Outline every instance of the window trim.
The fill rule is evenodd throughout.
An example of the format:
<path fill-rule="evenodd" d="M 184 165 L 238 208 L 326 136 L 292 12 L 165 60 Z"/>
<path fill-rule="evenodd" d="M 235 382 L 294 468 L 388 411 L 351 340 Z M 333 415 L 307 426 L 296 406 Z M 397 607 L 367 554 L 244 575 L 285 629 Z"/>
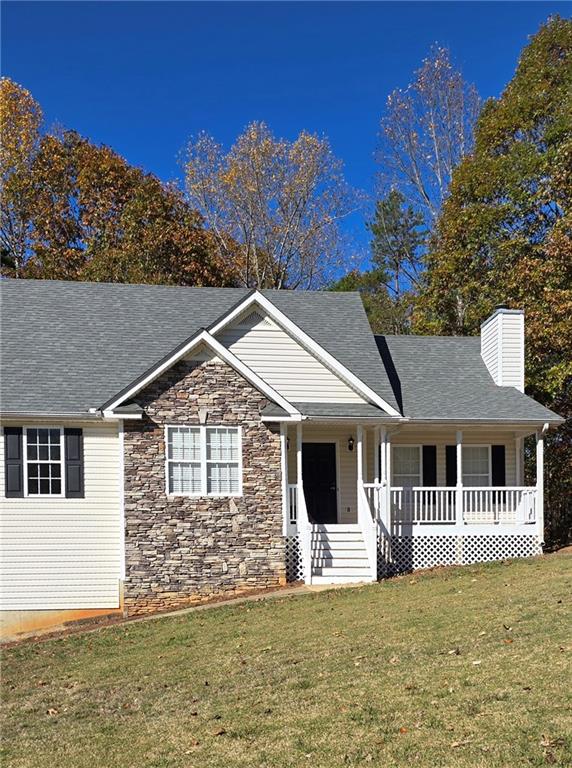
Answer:
<path fill-rule="evenodd" d="M 41 425 L 30 425 L 22 427 L 22 454 L 24 494 L 23 497 L 36 500 L 43 499 L 66 498 L 65 475 L 65 442 L 64 427 L 55 425 Z M 58 430 L 60 434 L 60 457 L 59 461 L 61 469 L 61 492 L 58 494 L 51 493 L 47 494 L 30 494 L 28 491 L 28 463 L 59 463 L 56 461 L 28 461 L 27 440 L 28 430 L 41 430 L 39 429 Z"/>
<path fill-rule="evenodd" d="M 462 456 L 462 463 L 461 482 L 463 488 L 473 488 L 488 487 L 492 488 L 492 444 L 479 444 L 467 443 L 469 444 L 462 443 L 462 449 L 463 453 L 466 448 L 487 448 L 488 464 L 488 486 L 472 486 L 466 485 L 464 481 L 465 471 L 465 465 L 464 456 Z"/>
<path fill-rule="evenodd" d="M 187 498 L 238 498 L 243 496 L 243 468 L 242 445 L 242 425 L 216 423 L 207 425 L 187 424 L 166 424 L 164 428 L 165 464 L 165 489 L 166 495 L 169 499 L 182 497 Z M 238 466 L 238 490 L 234 493 L 207 493 L 207 467 L 209 460 L 207 460 L 207 429 L 223 429 L 231 429 L 236 431 L 238 438 L 238 457 L 236 462 Z M 200 458 L 198 462 L 181 462 L 185 463 L 200 463 L 201 491 L 198 493 L 186 493 L 170 491 L 169 480 L 169 463 L 182 463 L 169 459 L 168 447 L 169 429 L 181 429 L 179 428 L 194 429 L 199 429 Z M 212 463 L 222 463 L 210 459 Z"/>
<path fill-rule="evenodd" d="M 391 446 L 392 450 L 391 461 L 391 486 L 397 489 L 406 487 L 404 486 L 399 486 L 395 484 L 395 456 L 394 452 L 395 448 L 417 448 L 419 455 L 419 485 L 410 486 L 413 488 L 423 487 L 423 444 L 396 444 L 392 443 Z"/>

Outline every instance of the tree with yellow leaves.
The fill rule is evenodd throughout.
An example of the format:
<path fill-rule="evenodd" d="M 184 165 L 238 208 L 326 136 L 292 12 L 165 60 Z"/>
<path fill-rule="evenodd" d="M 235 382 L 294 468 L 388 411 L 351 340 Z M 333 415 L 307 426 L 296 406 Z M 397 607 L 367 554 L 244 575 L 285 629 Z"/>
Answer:
<path fill-rule="evenodd" d="M 304 131 L 293 141 L 275 138 L 264 123 L 251 123 L 226 154 L 211 136 L 203 133 L 189 143 L 186 161 L 186 186 L 190 205 L 199 210 L 213 235 L 222 260 L 237 259 L 243 285 L 265 288 L 309 288 L 323 285 L 341 261 L 342 252 L 339 222 L 355 209 L 356 196 L 344 181 L 341 162 L 335 158 L 327 140 Z"/>

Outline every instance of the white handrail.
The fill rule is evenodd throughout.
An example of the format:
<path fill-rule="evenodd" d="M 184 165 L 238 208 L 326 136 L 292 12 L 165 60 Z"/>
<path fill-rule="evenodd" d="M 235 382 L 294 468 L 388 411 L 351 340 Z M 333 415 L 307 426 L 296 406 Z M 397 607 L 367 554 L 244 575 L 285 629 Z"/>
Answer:
<path fill-rule="evenodd" d="M 456 520 L 456 489 L 452 487 L 413 487 L 409 488 L 392 487 L 391 492 L 392 521 L 397 523 L 420 524 L 454 524 Z"/>
<path fill-rule="evenodd" d="M 527 524 L 536 522 L 537 498 L 537 489 L 532 487 L 501 486 L 489 487 L 465 487 L 461 489 L 463 516 L 457 520 L 456 494 L 458 489 L 454 487 L 391 487 L 391 523 L 416 525 L 495 524 Z"/>
<path fill-rule="evenodd" d="M 463 498 L 464 522 L 468 524 L 472 523 L 487 524 L 527 524 L 536 522 L 536 489 L 528 487 L 497 487 L 477 487 L 463 488 Z"/>
<path fill-rule="evenodd" d="M 377 524 L 373 516 L 365 489 L 363 484 L 358 484 L 358 502 L 357 506 L 358 516 L 358 521 L 364 538 L 370 571 L 371 578 L 373 581 L 377 580 Z"/>
<path fill-rule="evenodd" d="M 300 543 L 304 580 L 306 584 L 312 584 L 312 554 L 311 550 L 312 544 L 311 540 L 312 534 L 312 527 L 310 522 L 308 516 L 303 487 L 302 485 L 297 485 L 297 527 Z"/>
<path fill-rule="evenodd" d="M 297 511 L 298 507 L 297 498 L 297 484 L 288 484 L 287 489 L 287 511 L 288 509 L 287 527 L 288 533 L 292 533 L 296 531 L 297 527 L 298 516 Z"/>

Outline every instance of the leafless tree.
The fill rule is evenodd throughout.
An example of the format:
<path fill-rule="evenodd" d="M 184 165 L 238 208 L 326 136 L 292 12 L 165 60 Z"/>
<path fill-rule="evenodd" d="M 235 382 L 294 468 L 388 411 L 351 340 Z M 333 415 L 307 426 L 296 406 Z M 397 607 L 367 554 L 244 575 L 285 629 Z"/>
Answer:
<path fill-rule="evenodd" d="M 324 284 L 341 261 L 342 253 L 339 221 L 355 210 L 357 197 L 344 181 L 341 162 L 334 157 L 327 139 L 303 132 L 292 142 L 275 138 L 264 123 L 253 122 L 226 154 L 211 136 L 203 133 L 189 143 L 186 158 L 186 188 L 190 203 L 200 211 L 213 234 L 222 258 L 237 262 L 242 282 L 248 286 L 280 288 L 310 288 Z"/>
<path fill-rule="evenodd" d="M 415 80 L 407 88 L 394 90 L 387 99 L 386 112 L 381 119 L 377 160 L 379 165 L 382 190 L 397 188 L 416 209 L 422 211 L 429 226 L 435 221 L 448 190 L 452 172 L 463 156 L 471 151 L 473 143 L 473 129 L 482 104 L 474 85 L 465 82 L 460 72 L 453 67 L 447 48 L 435 46 L 415 74 Z"/>

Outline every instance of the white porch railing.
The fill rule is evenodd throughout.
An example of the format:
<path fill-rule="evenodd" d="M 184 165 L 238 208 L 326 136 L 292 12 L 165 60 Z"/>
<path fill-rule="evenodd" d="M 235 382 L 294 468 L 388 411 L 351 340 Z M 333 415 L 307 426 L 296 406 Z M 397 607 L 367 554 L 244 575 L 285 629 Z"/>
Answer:
<path fill-rule="evenodd" d="M 358 519 L 358 523 L 362 532 L 366 549 L 371 576 L 372 580 L 377 580 L 377 521 L 372 510 L 363 484 L 358 486 L 358 501 L 357 505 Z"/>
<path fill-rule="evenodd" d="M 456 489 L 449 487 L 416 487 L 412 488 L 391 488 L 392 522 L 403 524 L 404 523 L 419 524 L 417 523 L 443 524 L 456 522 Z"/>
<path fill-rule="evenodd" d="M 289 529 L 297 530 L 299 538 L 302 563 L 305 584 L 311 583 L 312 571 L 311 541 L 312 533 L 312 528 L 308 516 L 303 489 L 297 484 L 288 484 L 288 503 Z"/>
<path fill-rule="evenodd" d="M 298 516 L 297 513 L 297 484 L 288 484 L 287 489 L 287 495 L 288 504 L 287 508 L 288 512 L 287 528 L 289 533 L 295 533 L 296 529 Z"/>
<path fill-rule="evenodd" d="M 463 488 L 463 518 L 465 523 L 490 524 L 506 523 L 515 524 L 526 524 L 536 522 L 536 488 L 508 487 L 478 487 L 478 488 Z"/>
<path fill-rule="evenodd" d="M 523 487 L 464 487 L 459 494 L 454 487 L 415 487 L 411 488 L 392 488 L 390 493 L 391 497 L 391 522 L 400 525 L 409 525 L 502 524 L 531 524 L 536 522 L 536 489 Z"/>

